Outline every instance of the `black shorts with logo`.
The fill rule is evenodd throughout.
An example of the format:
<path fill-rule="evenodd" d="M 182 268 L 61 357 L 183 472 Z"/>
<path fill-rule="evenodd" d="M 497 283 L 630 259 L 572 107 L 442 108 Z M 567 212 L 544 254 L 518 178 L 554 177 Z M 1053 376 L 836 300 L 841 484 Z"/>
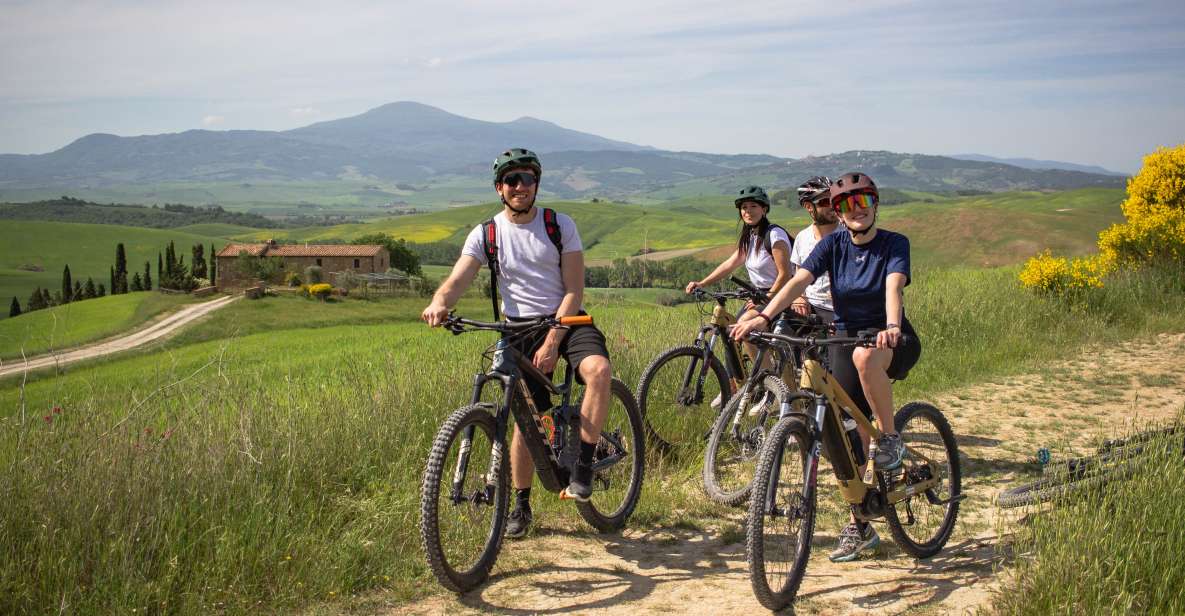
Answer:
<path fill-rule="evenodd" d="M 559 354 L 575 371 L 584 359 L 591 356 L 609 357 L 605 336 L 595 325 L 579 325 L 570 327 L 559 348 Z M 525 336 L 516 340 L 513 345 L 529 361 L 533 361 L 534 356 L 546 339 L 549 329 L 542 329 L 529 336 Z M 539 413 L 545 411 L 553 407 L 550 393 L 545 386 L 528 380 L 527 383 Z M 511 321 L 527 321 L 535 318 L 523 318 L 507 317 Z M 577 370 L 576 377 L 577 382 L 584 383 Z M 587 315 L 582 310 L 579 315 Z M 547 373 L 550 378 L 553 373 Z"/>

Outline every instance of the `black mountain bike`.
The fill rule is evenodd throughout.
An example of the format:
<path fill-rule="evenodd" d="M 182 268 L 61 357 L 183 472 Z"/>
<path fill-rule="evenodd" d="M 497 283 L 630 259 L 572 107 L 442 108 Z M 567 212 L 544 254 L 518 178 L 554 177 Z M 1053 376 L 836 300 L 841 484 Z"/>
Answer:
<path fill-rule="evenodd" d="M 696 289 L 695 296 L 700 303 L 701 315 L 710 317 L 702 324 L 693 344 L 676 346 L 660 353 L 643 372 L 638 387 L 638 406 L 644 420 L 644 427 L 651 443 L 666 454 L 677 448 L 703 442 L 715 417 L 726 405 L 745 379 L 747 371 L 738 345 L 728 335 L 728 329 L 737 319 L 726 307 L 728 301 L 737 299 L 763 303 L 767 301 L 765 294 L 743 280 L 733 277 L 732 281 L 741 288 L 732 291 L 718 292 Z M 709 299 L 717 304 L 709 313 L 704 307 Z M 724 356 L 723 363 L 716 353 L 718 344 Z"/>
<path fill-rule="evenodd" d="M 483 355 L 490 363 L 489 369 L 476 375 L 470 404 L 454 411 L 437 432 L 423 477 L 421 496 L 421 537 L 429 566 L 440 583 L 451 591 L 464 592 L 482 583 L 488 576 L 501 548 L 509 501 L 510 475 L 507 441 L 511 418 L 519 428 L 544 489 L 557 493 L 567 486 L 579 456 L 582 394 L 572 400 L 575 371 L 569 364 L 562 384 L 556 385 L 511 344 L 514 340 L 552 326 L 592 324 L 591 316 L 542 318 L 521 322 L 478 322 L 451 316 L 442 325 L 457 335 L 473 330 L 499 331 L 503 336 Z M 593 465 L 593 492 L 589 502 L 575 502 L 581 516 L 596 529 L 605 532 L 621 529 L 637 505 L 643 480 L 644 440 L 642 424 L 632 392 L 616 377 L 612 380 L 610 407 L 596 448 Z M 545 414 L 538 411 L 526 382 L 540 383 L 563 401 Z M 496 404 L 481 401 L 483 388 L 492 381 L 502 394 Z"/>

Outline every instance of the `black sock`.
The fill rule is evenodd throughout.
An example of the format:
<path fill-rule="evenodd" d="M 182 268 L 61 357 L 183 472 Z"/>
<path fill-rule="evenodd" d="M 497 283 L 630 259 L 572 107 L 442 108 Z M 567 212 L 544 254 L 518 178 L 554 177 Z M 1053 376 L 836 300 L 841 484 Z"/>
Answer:
<path fill-rule="evenodd" d="M 591 485 L 592 475 L 592 464 L 596 449 L 596 444 L 591 444 L 581 440 L 579 458 L 576 468 L 575 476 L 575 480 L 585 485 Z"/>
<path fill-rule="evenodd" d="M 523 489 L 515 489 L 515 500 L 517 508 L 530 509 L 529 501 L 531 488 L 527 488 Z"/>

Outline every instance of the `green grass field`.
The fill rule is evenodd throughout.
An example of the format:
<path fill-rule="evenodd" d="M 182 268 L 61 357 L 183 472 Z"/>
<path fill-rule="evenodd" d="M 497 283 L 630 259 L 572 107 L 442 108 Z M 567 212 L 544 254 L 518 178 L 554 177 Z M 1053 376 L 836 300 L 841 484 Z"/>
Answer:
<path fill-rule="evenodd" d="M 85 281 L 88 276 L 109 287 L 109 268 L 114 265 L 116 244 L 124 243 L 128 261 L 129 278 L 132 272 L 142 272 L 146 261 L 151 263 L 153 279 L 157 277 L 157 255 L 163 251 L 170 240 L 176 243 L 178 254 L 186 257 L 186 264 L 190 263 L 190 247 L 196 243 L 202 243 L 207 253 L 212 242 L 218 249 L 228 241 L 220 237 L 187 233 L 175 230 L 89 224 L 28 221 L 6 221 L 0 228 L 0 296 L 7 305 L 15 295 L 23 307 L 33 289 L 38 286 L 54 291 L 60 290 L 63 267 L 69 263 L 73 280 Z M 35 266 L 43 271 L 29 271 L 21 267 Z M 5 310 L 1 316 L 8 317 Z"/>
<path fill-rule="evenodd" d="M 66 603 L 75 614 L 139 610 L 183 613 L 285 611 L 379 590 L 393 601 L 437 591 L 422 562 L 417 531 L 419 477 L 431 437 L 449 410 L 465 403 L 481 352 L 495 337 L 478 334 L 454 337 L 417 322 L 424 298 L 323 303 L 287 296 L 234 304 L 157 349 L 71 368 L 64 376 L 36 375 L 23 389 L 11 378 L 0 386 L 0 468 L 14 469 L 0 485 L 0 612 L 21 613 Z M 1185 330 L 1185 292 L 1182 271 L 1121 275 L 1107 289 L 1073 300 L 1042 298 L 1021 290 L 1015 282 L 1016 267 L 987 269 L 918 269 L 906 303 L 925 345 L 924 359 L 895 391 L 900 400 L 928 397 L 975 382 L 1029 370 L 1093 343 L 1111 343 L 1156 332 Z M 692 338 L 699 321 L 694 305 L 664 308 L 592 292 L 587 305 L 607 334 L 617 373 L 631 385 L 658 350 Z M 654 465 L 633 525 L 712 524 L 724 511 L 706 503 L 695 482 L 696 468 Z M 541 498 L 535 514 L 567 532 L 589 533 L 569 506 Z M 459 312 L 484 318 L 489 310 L 484 298 L 464 298 Z M 526 558 L 508 547 L 504 559 Z"/>
<path fill-rule="evenodd" d="M 28 357 L 51 350 L 61 349 L 99 339 L 131 329 L 157 315 L 194 300 L 188 295 L 167 295 L 154 292 L 137 292 L 76 302 L 33 312 L 0 321 L 0 360 L 19 359 L 23 355 Z"/>
<path fill-rule="evenodd" d="M 915 202 L 881 208 L 880 214 L 883 227 L 905 233 L 911 240 L 916 262 L 927 264 L 991 266 L 1020 262 L 1047 247 L 1059 254 L 1082 254 L 1093 250 L 1098 232 L 1123 218 L 1119 208 L 1124 191 L 1115 189 L 1086 189 L 1051 193 L 1023 192 L 939 199 L 925 193 L 917 194 L 934 202 Z M 637 254 L 644 246 L 656 251 L 724 246 L 734 243 L 738 229 L 735 207 L 725 198 L 696 196 L 669 202 L 642 204 L 559 202 L 545 204 L 573 216 L 581 233 L 587 260 L 596 261 L 627 257 Z M 293 240 L 349 239 L 377 231 L 416 242 L 448 241 L 460 244 L 469 229 L 498 211 L 499 205 L 490 203 L 425 214 L 379 219 L 368 223 L 286 230 L 262 230 L 243 236 L 258 240 L 273 236 Z M 795 233 L 810 222 L 803 210 L 780 207 L 771 211 L 770 218 Z"/>

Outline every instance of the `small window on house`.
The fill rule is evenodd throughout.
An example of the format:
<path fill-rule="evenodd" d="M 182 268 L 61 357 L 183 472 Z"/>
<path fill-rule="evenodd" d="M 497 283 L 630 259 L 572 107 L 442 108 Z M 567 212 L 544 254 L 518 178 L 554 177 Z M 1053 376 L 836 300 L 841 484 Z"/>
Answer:
<path fill-rule="evenodd" d="M 355 258 L 354 261 L 353 267 L 355 268 L 359 268 L 360 266 L 360 259 Z"/>
<path fill-rule="evenodd" d="M 316 260 L 316 264 L 317 266 L 321 266 L 322 264 L 322 260 L 321 258 L 317 258 Z"/>

